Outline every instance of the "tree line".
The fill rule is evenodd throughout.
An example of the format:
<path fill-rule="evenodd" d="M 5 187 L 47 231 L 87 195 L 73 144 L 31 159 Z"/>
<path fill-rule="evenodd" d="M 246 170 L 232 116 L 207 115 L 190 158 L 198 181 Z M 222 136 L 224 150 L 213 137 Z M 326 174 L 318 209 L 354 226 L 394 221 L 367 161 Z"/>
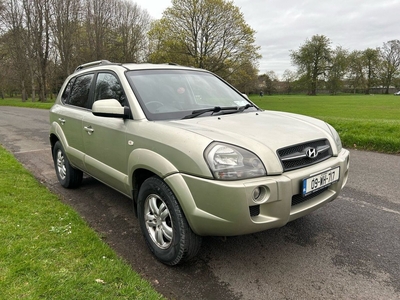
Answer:
<path fill-rule="evenodd" d="M 128 1 L 113 0 L 0 0 L 0 27 L 1 31 L 0 40 L 0 92 L 3 96 L 7 90 L 11 95 L 15 92 L 21 94 L 24 101 L 30 93 L 33 100 L 45 101 L 48 96 L 56 92 L 65 77 L 71 73 L 77 65 L 85 62 L 102 59 L 107 59 L 117 61 L 140 61 L 145 58 L 148 42 L 146 36 L 151 19 L 147 12 L 142 10 L 135 4 Z"/>
<path fill-rule="evenodd" d="M 316 95 L 317 90 L 323 90 L 332 94 L 336 94 L 344 91 L 349 92 L 370 94 L 372 89 L 376 90 L 377 88 L 387 94 L 389 93 L 390 89 L 400 89 L 400 40 L 394 40 L 384 42 L 382 47 L 351 51 L 347 50 L 340 46 L 332 48 L 330 39 L 323 35 L 314 35 L 311 39 L 307 39 L 304 44 L 297 49 L 290 52 L 290 57 L 293 65 L 297 66 L 297 72 L 286 70 L 282 77 L 282 81 L 279 81 L 273 72 L 268 72 L 260 76 L 263 83 L 261 90 L 268 93 L 281 92 L 289 93 L 294 92 L 305 91 L 310 95 Z M 283 81 L 284 85 L 283 88 L 278 86 Z"/>
<path fill-rule="evenodd" d="M 396 40 L 385 42 L 381 48 L 350 52 L 342 47 L 332 48 L 330 40 L 322 35 L 315 35 L 297 49 L 290 52 L 291 61 L 297 68 L 297 72 L 286 70 L 280 81 L 272 70 L 259 77 L 258 66 L 260 47 L 255 44 L 255 31 L 247 24 L 241 11 L 228 0 L 172 0 L 171 5 L 164 11 L 161 19 L 153 20 L 146 10 L 141 9 L 133 0 L 0 0 L 0 98 L 20 94 L 24 102 L 28 99 L 44 101 L 56 94 L 65 78 L 74 71 L 75 67 L 83 63 L 105 59 L 116 62 L 128 62 L 173 63 L 207 69 L 217 74 L 245 93 L 263 91 L 269 93 L 282 92 L 282 82 L 284 92 L 303 91 L 313 95 L 320 89 L 326 89 L 334 95 L 345 88 L 368 93 L 373 86 L 384 86 L 388 93 L 391 86 L 400 87 L 400 42 Z"/>
<path fill-rule="evenodd" d="M 259 47 L 255 45 L 254 31 L 247 25 L 241 12 L 231 1 L 219 0 L 173 0 L 170 8 L 166 9 L 161 20 L 152 20 L 149 14 L 133 1 L 125 0 L 0 0 L 0 96 L 18 94 L 22 95 L 23 102 L 29 97 L 43 101 L 57 92 L 64 79 L 81 63 L 105 59 L 116 62 L 143 62 L 162 63 L 173 62 L 179 64 L 203 68 L 213 71 L 241 88 L 257 77 L 257 64 Z"/>

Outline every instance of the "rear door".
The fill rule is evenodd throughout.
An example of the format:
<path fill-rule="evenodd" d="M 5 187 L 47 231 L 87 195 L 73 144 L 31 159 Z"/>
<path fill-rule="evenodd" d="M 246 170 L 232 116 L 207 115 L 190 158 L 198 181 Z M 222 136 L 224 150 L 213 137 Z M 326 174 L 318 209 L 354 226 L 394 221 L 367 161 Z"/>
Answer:
<path fill-rule="evenodd" d="M 93 72 L 72 78 L 68 83 L 62 95 L 62 101 L 64 105 L 57 106 L 57 108 L 51 112 L 54 114 L 53 120 L 57 122 L 62 130 L 66 140 L 66 144 L 64 144 L 65 150 L 72 165 L 85 171 L 84 158 L 84 151 L 82 121 L 85 115 L 91 114 L 89 109 L 91 101 L 90 98 L 90 91 L 94 76 Z"/>

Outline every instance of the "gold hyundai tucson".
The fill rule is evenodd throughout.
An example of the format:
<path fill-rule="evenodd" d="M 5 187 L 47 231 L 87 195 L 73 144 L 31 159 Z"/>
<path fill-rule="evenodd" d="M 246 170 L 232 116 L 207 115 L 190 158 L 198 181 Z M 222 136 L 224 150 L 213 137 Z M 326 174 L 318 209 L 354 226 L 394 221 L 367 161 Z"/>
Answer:
<path fill-rule="evenodd" d="M 335 129 L 323 121 L 302 115 L 260 109 L 244 95 L 216 75 L 204 70 L 167 64 L 119 64 L 106 61 L 96 61 L 79 66 L 66 80 L 50 113 L 50 139 L 56 174 L 62 186 L 68 188 L 78 188 L 84 172 L 132 199 L 135 212 L 148 247 L 158 260 L 169 265 L 175 265 L 194 257 L 200 249 L 202 236 L 232 236 L 252 233 L 282 226 L 319 208 L 336 198 L 347 181 L 349 166 L 349 151 L 343 148 L 338 134 Z"/>

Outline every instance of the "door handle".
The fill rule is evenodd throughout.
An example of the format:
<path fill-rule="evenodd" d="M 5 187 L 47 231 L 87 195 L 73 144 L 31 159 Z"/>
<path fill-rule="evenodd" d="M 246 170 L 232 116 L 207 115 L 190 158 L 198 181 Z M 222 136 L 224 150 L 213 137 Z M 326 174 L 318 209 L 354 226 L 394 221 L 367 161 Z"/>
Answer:
<path fill-rule="evenodd" d="M 85 126 L 84 128 L 86 132 L 90 135 L 94 132 L 94 129 L 89 125 L 90 126 Z"/>
<path fill-rule="evenodd" d="M 65 119 L 61 118 L 59 118 L 58 120 L 62 126 L 63 125 L 65 124 Z"/>

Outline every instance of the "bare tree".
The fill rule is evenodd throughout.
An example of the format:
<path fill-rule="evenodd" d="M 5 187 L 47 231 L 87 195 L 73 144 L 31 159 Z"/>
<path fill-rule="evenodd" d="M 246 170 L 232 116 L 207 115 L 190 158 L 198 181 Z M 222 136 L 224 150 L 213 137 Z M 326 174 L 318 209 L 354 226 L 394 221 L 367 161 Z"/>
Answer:
<path fill-rule="evenodd" d="M 64 77 L 68 75 L 73 71 L 73 67 L 77 65 L 75 59 L 77 55 L 77 49 L 79 42 L 81 23 L 80 16 L 82 7 L 81 6 L 81 0 L 66 0 L 62 1 L 58 0 L 50 0 L 51 8 L 51 13 L 52 17 L 51 22 L 51 27 L 53 42 L 61 61 L 61 75 Z"/>
<path fill-rule="evenodd" d="M 393 81 L 395 74 L 400 71 L 400 40 L 393 40 L 387 42 L 383 44 L 383 46 L 380 50 L 380 54 L 382 61 L 382 81 L 385 88 L 385 93 L 388 94 L 389 92 L 389 88 Z"/>
<path fill-rule="evenodd" d="M 115 8 L 115 12 L 113 28 L 113 50 L 109 54 L 112 60 L 124 62 L 140 62 L 145 60 L 147 55 L 148 43 L 147 34 L 151 22 L 151 18 L 147 11 L 143 10 L 136 4 L 126 0 L 118 2 Z"/>
<path fill-rule="evenodd" d="M 90 59 L 99 60 L 106 58 L 107 54 L 107 47 L 110 45 L 106 43 L 111 39 L 113 39 L 112 34 L 112 22 L 115 10 L 117 0 L 86 0 L 86 24 L 87 46 L 89 51 Z"/>
<path fill-rule="evenodd" d="M 47 69 L 49 56 L 50 42 L 50 7 L 49 0 L 22 0 L 25 16 L 25 26 L 27 34 L 27 40 L 30 62 L 30 66 L 32 81 L 32 102 L 35 98 L 35 76 L 38 83 L 39 95 L 39 101 L 45 101 L 47 97 Z"/>
<path fill-rule="evenodd" d="M 295 72 L 288 69 L 286 69 L 283 74 L 282 77 L 282 78 L 285 83 L 285 87 L 286 93 L 290 94 L 291 93 L 293 89 L 292 85 L 295 80 L 297 79 L 297 75 Z"/>
<path fill-rule="evenodd" d="M 26 101 L 27 97 L 26 82 L 28 79 L 26 68 L 29 63 L 29 58 L 27 55 L 28 50 L 27 45 L 27 33 L 24 24 L 24 19 L 25 13 L 22 4 L 19 0 L 8 0 L 3 3 L 3 7 L 0 13 L 0 17 L 1 26 L 5 32 L 4 34 L 8 42 L 4 44 L 5 49 L 7 49 L 8 62 L 10 67 L 14 70 L 14 74 L 9 74 L 15 77 L 16 82 L 19 82 L 19 86 L 21 94 L 22 101 Z"/>

